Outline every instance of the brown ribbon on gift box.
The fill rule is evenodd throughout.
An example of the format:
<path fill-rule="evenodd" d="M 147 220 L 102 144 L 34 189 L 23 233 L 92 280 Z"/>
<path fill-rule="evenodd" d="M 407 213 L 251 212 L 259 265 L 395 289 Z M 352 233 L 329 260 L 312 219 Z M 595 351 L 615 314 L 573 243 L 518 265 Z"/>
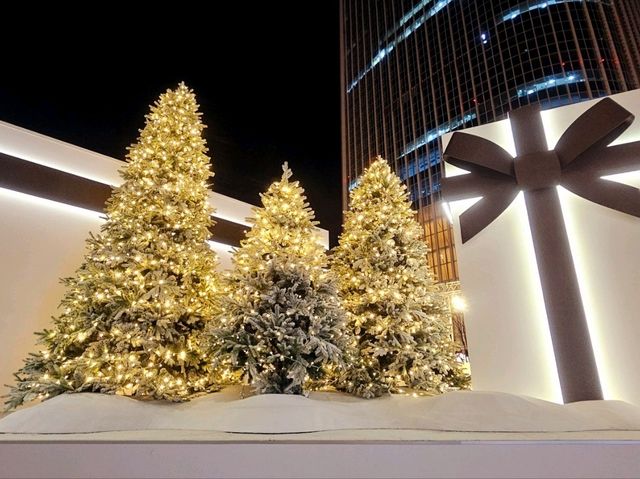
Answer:
<path fill-rule="evenodd" d="M 471 173 L 442 179 L 442 192 L 446 202 L 481 196 L 481 200 L 460 215 L 462 242 L 467 242 L 499 216 L 523 190 L 563 398 L 565 402 L 602 399 L 602 392 L 583 305 L 556 186 L 560 185 L 573 193 L 599 204 L 640 218 L 640 189 L 605 179 L 601 176 L 640 170 L 640 141 L 613 146 L 607 146 L 632 124 L 634 116 L 610 98 L 604 98 L 573 122 L 561 137 L 553 150 L 548 150 L 539 105 L 531 105 L 512 111 L 510 119 L 517 155 L 515 159 L 505 150 L 491 141 L 472 135 L 459 132 L 454 133 L 444 153 L 444 161 Z"/>

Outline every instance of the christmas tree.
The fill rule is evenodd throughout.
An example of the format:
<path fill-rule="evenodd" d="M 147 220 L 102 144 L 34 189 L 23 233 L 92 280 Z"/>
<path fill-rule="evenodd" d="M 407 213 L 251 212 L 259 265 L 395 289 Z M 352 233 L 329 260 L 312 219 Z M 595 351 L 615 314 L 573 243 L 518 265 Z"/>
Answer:
<path fill-rule="evenodd" d="M 397 392 L 407 388 L 430 390 L 441 389 L 458 375 L 445 299 L 438 290 L 427 262 L 428 245 L 423 241 L 420 227 L 415 219 L 405 187 L 383 159 L 379 158 L 361 175 L 359 184 L 351 193 L 350 210 L 346 212 L 343 232 L 332 256 L 332 268 L 339 280 L 339 288 L 347 316 L 347 323 L 351 338 L 346 359 L 348 366 L 341 379 L 343 389 L 363 397 L 374 397 L 389 392 Z"/>
<path fill-rule="evenodd" d="M 207 319 L 216 313 L 217 291 L 220 287 L 216 272 L 217 258 L 206 242 L 212 225 L 208 183 L 212 176 L 199 112 L 194 93 L 181 83 L 176 90 L 167 90 L 152 107 L 138 141 L 129 149 L 127 166 L 120 172 L 125 182 L 116 189 L 106 204 L 106 220 L 99 233 L 88 238 L 85 258 L 73 277 L 64 280 L 67 290 L 52 328 L 39 333 L 41 350 L 29 356 L 16 376 L 17 384 L 11 389 L 7 403 L 10 408 L 36 398 L 47 398 L 65 392 L 95 391 L 144 398 L 181 400 L 196 392 L 212 389 L 210 362 L 203 350 L 203 330 Z"/>
<path fill-rule="evenodd" d="M 258 393 L 302 394 L 309 385 L 320 380 L 341 361 L 341 348 L 344 313 L 340 306 L 335 284 L 326 270 L 326 255 L 314 232 L 316 221 L 298 182 L 290 182 L 291 171 L 285 162 L 281 180 L 272 184 L 266 193 L 261 196 L 263 207 L 255 209 L 254 225 L 234 255 L 234 269 L 229 278 L 231 293 L 222 306 L 223 310 L 215 324 L 222 325 L 212 332 L 214 355 L 221 361 L 226 361 L 241 371 Z"/>

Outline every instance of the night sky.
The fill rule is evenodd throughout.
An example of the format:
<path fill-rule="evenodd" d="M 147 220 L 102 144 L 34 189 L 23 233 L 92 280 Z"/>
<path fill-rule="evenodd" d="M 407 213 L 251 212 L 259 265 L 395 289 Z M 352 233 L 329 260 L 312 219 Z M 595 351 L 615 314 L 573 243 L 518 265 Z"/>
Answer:
<path fill-rule="evenodd" d="M 213 190 L 258 205 L 260 192 L 281 175 L 281 163 L 288 160 L 296 179 L 300 179 L 322 228 L 330 229 L 334 243 L 341 221 L 340 186 L 340 108 L 338 4 L 334 1 L 312 2 L 285 1 L 271 2 L 212 2 L 212 16 L 194 9 L 186 1 L 169 10 L 156 10 L 138 19 L 123 11 L 106 11 L 83 22 L 64 21 L 65 14 L 57 4 L 54 11 L 41 13 L 40 20 L 29 18 L 24 34 L 37 36 L 37 48 L 27 50 L 15 34 L 1 33 L 2 51 L 0 78 L 0 119 L 122 160 L 144 123 L 143 116 L 159 94 L 183 81 L 193 88 L 200 104 L 215 175 Z"/>

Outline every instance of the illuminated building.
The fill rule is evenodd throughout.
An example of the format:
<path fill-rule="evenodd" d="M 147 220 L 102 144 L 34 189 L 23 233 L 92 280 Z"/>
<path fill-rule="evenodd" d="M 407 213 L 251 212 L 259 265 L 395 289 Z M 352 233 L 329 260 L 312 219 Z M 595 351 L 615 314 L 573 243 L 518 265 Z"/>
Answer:
<path fill-rule="evenodd" d="M 480 1 L 458 0 L 341 0 L 342 132 L 343 203 L 346 209 L 349 190 L 372 159 L 381 154 L 388 161 L 406 184 L 432 250 L 430 261 L 439 279 L 445 282 L 458 280 L 457 264 L 450 226 L 440 208 L 441 136 L 447 132 L 504 119 L 509 111 L 532 102 L 540 102 L 545 109 L 634 89 L 640 87 L 640 3 L 636 0 L 585 1 L 571 0 L 492 0 Z"/>

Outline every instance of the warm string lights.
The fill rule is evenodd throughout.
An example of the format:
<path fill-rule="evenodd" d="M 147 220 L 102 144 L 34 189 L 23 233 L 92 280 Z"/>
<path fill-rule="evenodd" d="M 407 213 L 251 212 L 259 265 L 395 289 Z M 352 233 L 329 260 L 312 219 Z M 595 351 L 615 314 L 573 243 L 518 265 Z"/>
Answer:
<path fill-rule="evenodd" d="M 285 393 L 300 394 L 321 382 L 331 368 L 341 363 L 343 312 L 340 306 L 335 285 L 326 269 L 326 256 L 323 248 L 316 240 L 314 214 L 306 202 L 304 191 L 297 182 L 290 182 L 291 171 L 285 163 L 281 180 L 272 184 L 266 193 L 261 196 L 263 207 L 255 209 L 254 225 L 234 256 L 235 271 L 227 277 L 228 294 L 224 296 L 222 313 L 212 324 L 222 326 L 212 329 L 214 356 L 233 365 L 243 374 L 258 393 Z"/>
<path fill-rule="evenodd" d="M 415 396 L 434 393 L 448 386 L 463 387 L 468 379 L 456 364 L 445 298 L 439 293 L 427 263 L 427 249 L 403 185 L 381 158 L 364 173 L 351 195 L 351 210 L 345 214 L 345 226 L 328 271 L 325 250 L 316 240 L 314 215 L 300 186 L 285 162 L 281 180 L 273 183 L 261 197 L 263 207 L 254 209 L 253 227 L 234 254 L 234 269 L 221 279 L 216 272 L 217 258 L 207 243 L 212 220 L 208 200 L 210 171 L 198 108 L 193 93 L 184 84 L 163 94 L 152 108 L 138 142 L 129 149 L 129 162 L 121 173 L 125 181 L 106 203 L 106 220 L 100 233 L 89 237 L 85 259 L 73 277 L 64 280 L 67 290 L 52 328 L 39 333 L 41 349 L 27 358 L 7 401 L 9 409 L 35 398 L 47 398 L 65 392 L 93 391 L 149 399 L 182 400 L 246 378 L 256 392 L 302 394 L 310 390 L 336 387 L 367 398 L 391 392 Z"/>
<path fill-rule="evenodd" d="M 98 391 L 144 398 L 181 400 L 199 391 L 212 390 L 214 379 L 202 334 L 206 321 L 215 314 L 220 285 L 215 271 L 217 258 L 206 242 L 212 222 L 208 199 L 208 182 L 212 176 L 200 116 L 194 94 L 182 83 L 176 90 L 166 92 L 152 107 L 138 141 L 129 150 L 128 163 L 121 173 L 125 183 L 114 191 L 106 206 L 106 221 L 100 233 L 88 239 L 88 250 L 84 261 L 73 277 L 63 280 L 68 289 L 61 303 L 61 313 L 54 321 L 53 328 L 39 334 L 43 349 L 29 357 L 17 375 L 17 383 L 10 392 L 8 406 L 14 407 L 36 397 L 47 397 L 67 391 Z"/>
<path fill-rule="evenodd" d="M 422 238 L 420 227 L 415 219 L 405 187 L 383 159 L 378 158 L 363 174 L 350 199 L 350 210 L 346 212 L 343 233 L 332 257 L 332 269 L 338 277 L 341 296 L 346 310 L 350 344 L 345 353 L 348 367 L 342 377 L 342 388 L 364 397 L 373 397 L 389 392 L 403 392 L 407 389 L 437 391 L 449 385 L 462 386 L 466 381 L 455 358 L 445 297 L 439 292 L 427 262 L 428 247 Z"/>

